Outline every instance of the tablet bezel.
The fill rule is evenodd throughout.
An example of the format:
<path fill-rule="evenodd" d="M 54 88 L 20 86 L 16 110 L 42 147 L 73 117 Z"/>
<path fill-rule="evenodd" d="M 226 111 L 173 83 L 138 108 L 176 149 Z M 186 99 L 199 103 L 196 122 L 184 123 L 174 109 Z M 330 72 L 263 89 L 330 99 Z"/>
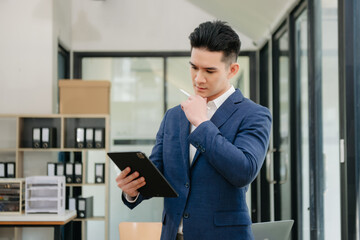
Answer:
<path fill-rule="evenodd" d="M 111 160 L 123 171 L 127 167 L 131 167 L 131 173 L 137 171 L 141 175 L 138 177 L 145 177 L 146 185 L 140 188 L 139 191 L 143 196 L 147 198 L 154 197 L 179 197 L 175 190 L 163 175 L 149 158 L 143 152 L 139 151 L 133 152 L 111 152 L 107 153 Z"/>

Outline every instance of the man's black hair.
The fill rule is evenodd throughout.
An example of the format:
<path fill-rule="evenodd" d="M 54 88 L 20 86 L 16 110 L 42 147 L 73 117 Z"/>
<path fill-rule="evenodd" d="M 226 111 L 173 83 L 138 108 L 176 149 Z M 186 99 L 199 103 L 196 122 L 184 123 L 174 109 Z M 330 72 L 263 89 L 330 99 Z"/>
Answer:
<path fill-rule="evenodd" d="M 191 45 L 191 49 L 196 48 L 202 48 L 214 52 L 219 51 L 223 52 L 223 62 L 231 63 L 236 62 L 238 55 L 239 55 L 241 43 L 238 35 L 227 23 L 222 21 L 217 20 L 212 22 L 208 21 L 200 24 L 190 35 L 189 37 Z"/>

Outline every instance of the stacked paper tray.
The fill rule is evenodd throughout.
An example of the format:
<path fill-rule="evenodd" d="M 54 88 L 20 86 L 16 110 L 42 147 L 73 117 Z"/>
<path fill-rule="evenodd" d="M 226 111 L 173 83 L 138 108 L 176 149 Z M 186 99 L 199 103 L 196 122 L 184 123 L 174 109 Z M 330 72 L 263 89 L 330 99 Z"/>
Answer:
<path fill-rule="evenodd" d="M 0 179 L 0 214 L 20 214 L 23 212 L 24 208 L 24 187 L 25 179 L 14 179 L 9 178 L 7 179 Z"/>
<path fill-rule="evenodd" d="M 65 176 L 34 176 L 32 177 L 27 177 L 25 185 L 26 186 L 25 195 L 25 213 L 50 213 L 63 214 L 65 211 Z"/>

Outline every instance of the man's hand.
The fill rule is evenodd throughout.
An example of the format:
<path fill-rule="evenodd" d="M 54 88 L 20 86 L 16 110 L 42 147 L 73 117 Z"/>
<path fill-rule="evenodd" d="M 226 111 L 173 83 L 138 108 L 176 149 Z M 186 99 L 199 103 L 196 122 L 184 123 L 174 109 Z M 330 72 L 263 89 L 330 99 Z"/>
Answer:
<path fill-rule="evenodd" d="M 135 197 L 139 194 L 138 189 L 140 188 L 146 184 L 144 177 L 139 177 L 141 178 L 135 179 L 139 176 L 139 172 L 135 172 L 130 175 L 127 175 L 130 173 L 131 169 L 128 167 L 122 171 L 116 178 L 117 186 L 125 193 L 129 196 L 131 197 Z"/>
<path fill-rule="evenodd" d="M 209 120 L 207 116 L 207 99 L 202 97 L 198 95 L 194 95 L 196 96 L 191 96 L 185 101 L 181 103 L 181 107 L 185 114 L 187 118 L 191 123 L 193 125 L 196 127 L 202 123 L 203 122 Z"/>

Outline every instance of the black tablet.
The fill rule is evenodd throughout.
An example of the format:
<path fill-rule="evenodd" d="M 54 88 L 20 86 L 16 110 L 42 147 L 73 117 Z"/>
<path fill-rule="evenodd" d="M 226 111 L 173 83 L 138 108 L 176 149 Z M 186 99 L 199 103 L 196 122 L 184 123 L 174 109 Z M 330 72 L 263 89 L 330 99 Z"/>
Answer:
<path fill-rule="evenodd" d="M 109 152 L 108 155 L 115 164 L 123 171 L 126 167 L 131 167 L 131 173 L 135 172 L 135 171 L 139 172 L 140 176 L 145 177 L 146 185 L 140 188 L 139 191 L 144 197 L 178 197 L 177 193 L 157 168 L 148 158 L 144 153 L 140 152 Z"/>

